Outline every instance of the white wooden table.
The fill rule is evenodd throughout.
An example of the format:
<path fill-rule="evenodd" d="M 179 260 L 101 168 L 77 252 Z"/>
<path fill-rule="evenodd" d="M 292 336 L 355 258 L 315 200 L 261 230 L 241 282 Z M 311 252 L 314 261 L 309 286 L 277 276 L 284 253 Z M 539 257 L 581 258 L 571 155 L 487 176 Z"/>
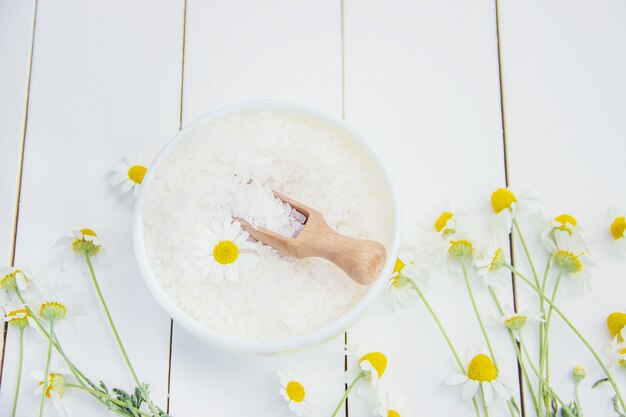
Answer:
<path fill-rule="evenodd" d="M 562 307 L 602 353 L 609 339 L 603 322 L 609 312 L 625 309 L 626 263 L 616 256 L 607 235 L 607 208 L 618 204 L 626 209 L 626 132 L 626 2 L 622 0 L 483 0 L 476 1 L 396 0 L 381 2 L 369 0 L 240 0 L 225 2 L 198 0 L 0 0 L 0 264 L 32 265 L 41 279 L 71 282 L 85 294 L 87 310 L 78 331 L 65 340 L 66 350 L 89 375 L 101 377 L 112 385 L 132 386 L 88 281 L 79 272 L 63 273 L 51 261 L 51 245 L 70 230 L 88 226 L 100 232 L 108 247 L 113 266 L 101 276 L 104 291 L 141 378 L 151 384 L 155 399 L 176 416 L 290 416 L 279 394 L 275 371 L 292 365 L 312 372 L 319 382 L 318 416 L 328 415 L 344 390 L 343 337 L 317 349 L 286 357 L 258 358 L 225 353 L 203 345 L 170 320 L 150 295 L 135 265 L 131 244 L 131 198 L 122 198 L 108 184 L 108 171 L 121 156 L 142 153 L 149 159 L 179 129 L 203 114 L 230 103 L 260 98 L 285 99 L 314 105 L 348 121 L 371 138 L 397 180 L 407 230 L 418 234 L 419 224 L 429 220 L 431 201 L 448 199 L 471 214 L 470 233 L 477 240 L 488 239 L 489 193 L 507 184 L 517 190 L 531 190 L 547 213 L 566 211 L 576 215 L 594 242 L 595 288 L 585 298 L 561 298 Z M 453 371 L 445 344 L 420 303 L 395 315 L 378 304 L 346 334 L 349 341 L 383 347 L 391 358 L 386 378 L 407 401 L 410 416 L 472 416 L 472 408 L 460 399 L 460 389 L 444 387 L 441 382 Z M 591 390 L 590 385 L 600 374 L 589 355 L 557 319 L 553 328 L 553 382 L 568 399 L 573 397 L 570 368 L 582 363 L 591 375 L 582 385 L 583 407 L 587 416 L 611 416 L 608 387 Z M 429 297 L 464 353 L 482 344 L 461 279 L 447 273 L 433 273 Z M 27 339 L 20 416 L 36 415 L 29 370 L 43 368 L 45 344 L 32 334 Z M 0 393 L 0 415 L 9 416 L 15 377 L 17 337 L 10 331 L 5 342 Z M 82 394 L 69 392 L 63 400 L 71 416 L 109 415 Z M 519 395 L 517 367 L 505 332 L 492 331 L 498 351 L 508 360 L 503 370 Z M 501 290 L 510 305 L 515 297 L 522 304 L 534 297 L 522 288 Z M 355 397 L 346 411 L 351 416 L 369 416 L 369 410 Z M 492 417 L 509 415 L 502 402 L 492 410 Z M 626 372 L 618 372 L 618 382 L 626 390 Z M 495 314 L 485 294 L 484 314 Z M 522 259 L 518 244 L 513 251 Z"/>

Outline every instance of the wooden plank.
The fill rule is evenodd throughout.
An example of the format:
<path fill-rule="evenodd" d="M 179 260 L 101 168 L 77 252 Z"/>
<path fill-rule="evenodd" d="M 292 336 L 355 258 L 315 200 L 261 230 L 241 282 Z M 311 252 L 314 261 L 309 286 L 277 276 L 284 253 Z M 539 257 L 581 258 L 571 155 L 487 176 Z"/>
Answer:
<path fill-rule="evenodd" d="M 183 124 L 187 124 L 203 114 L 227 104 L 254 99 L 282 99 L 307 103 L 321 108 L 330 114 L 341 115 L 341 40 L 340 3 L 336 0 L 328 0 L 312 3 L 296 3 L 286 0 L 274 0 L 261 4 L 251 0 L 227 2 L 188 0 L 184 83 Z M 173 415 L 200 416 L 209 413 L 216 415 L 259 415 L 288 416 L 292 414 L 278 393 L 280 385 L 275 371 L 289 367 L 296 367 L 311 373 L 315 379 L 318 392 L 316 415 L 327 415 L 341 395 L 343 387 L 343 339 L 338 339 L 322 347 L 294 355 L 269 358 L 249 357 L 218 351 L 202 344 L 175 324 L 173 336 L 171 383 L 171 411 Z"/>
<path fill-rule="evenodd" d="M 32 38 L 35 9 L 35 1 L 22 1 L 0 0 L 0 90 L 2 97 L 0 101 L 0 164 L 2 171 L 0 178 L 0 245 L 0 265 L 10 265 L 13 251 L 14 226 L 17 204 L 22 145 L 25 125 Z"/>
<path fill-rule="evenodd" d="M 540 205 L 547 215 L 565 212 L 576 216 L 592 245 L 592 255 L 598 266 L 592 273 L 595 279 L 593 291 L 582 298 L 568 296 L 567 281 L 558 296 L 558 303 L 602 356 L 610 339 L 604 323 L 607 315 L 614 311 L 624 311 L 623 293 L 626 289 L 624 278 L 625 263 L 615 255 L 608 230 L 611 221 L 606 214 L 608 207 L 621 205 L 626 210 L 626 197 L 623 192 L 626 166 L 623 162 L 626 146 L 622 124 L 626 100 L 626 55 L 620 52 L 626 50 L 626 3 L 618 1 L 604 0 L 595 2 L 575 1 L 560 1 L 544 2 L 532 0 L 527 2 L 500 1 L 501 45 L 509 172 L 511 184 L 517 189 L 530 189 L 540 200 Z M 591 357 L 559 320 L 555 319 L 551 330 L 552 382 L 567 401 L 573 400 L 573 387 L 570 375 L 573 365 L 582 364 L 590 375 L 581 386 L 582 403 L 585 415 L 614 415 L 609 399 L 612 394 L 608 384 L 592 391 L 590 385 L 602 375 Z M 519 292 L 522 303 L 529 305 L 534 302 L 534 295 L 521 288 Z M 626 373 L 617 371 L 618 381 L 622 388 L 626 387 Z M 533 242 L 531 250 L 536 253 L 542 250 L 537 242 Z M 516 251 L 517 259 L 523 259 L 522 251 Z M 543 256 L 538 268 L 545 267 Z"/>
<path fill-rule="evenodd" d="M 445 198 L 468 214 L 459 221 L 471 238 L 486 244 L 489 237 L 490 193 L 505 183 L 502 139 L 495 15 L 493 1 L 465 2 L 416 2 L 396 0 L 382 6 L 377 1 L 345 1 L 345 93 L 346 119 L 367 135 L 386 162 L 396 181 L 403 211 L 403 229 L 414 237 L 424 232 L 421 225 L 434 223 L 433 203 Z M 348 332 L 348 342 L 388 351 L 389 363 L 384 379 L 394 395 L 405 397 L 407 405 L 405 415 L 473 415 L 472 405 L 461 400 L 460 387 L 443 387 L 442 382 L 455 371 L 450 363 L 452 356 L 424 306 L 419 303 L 400 313 L 391 313 L 382 301 L 368 316 Z M 469 359 L 477 353 L 487 353 L 461 276 L 441 271 L 432 271 L 428 298 L 455 342 L 460 353 Z M 491 339 L 500 358 L 501 373 L 514 389 L 518 390 L 518 378 L 513 349 L 504 330 L 490 328 Z M 476 277 L 471 276 L 484 319 L 495 314 L 494 305 Z M 367 415 L 369 409 L 361 399 L 350 396 L 349 415 Z M 509 415 L 504 402 L 500 401 L 491 407 L 491 415 Z M 501 298 L 512 306 L 512 288 L 499 290 Z"/>
<path fill-rule="evenodd" d="M 0 5 L 0 63 L 0 90 L 3 98 L 0 102 L 0 255 L 0 265 L 10 265 L 13 260 L 13 249 L 19 194 L 19 187 L 24 133 L 27 110 L 28 88 L 30 69 L 32 37 L 35 12 L 35 2 L 16 2 L 8 0 L 1 0 Z M 4 336 L 0 344 L 0 357 L 4 358 Z M 2 361 L 0 361 L 0 377 L 2 373 Z"/>
<path fill-rule="evenodd" d="M 183 1 L 89 2 L 66 0 L 54 2 L 42 1 L 38 5 L 22 192 L 16 255 L 16 265 L 32 265 L 43 283 L 69 283 L 84 295 L 84 315 L 78 319 L 78 331 L 61 338 L 67 352 L 87 375 L 130 390 L 132 384 L 87 276 L 77 270 L 63 272 L 51 260 L 55 241 L 75 228 L 90 227 L 100 233 L 111 258 L 111 267 L 105 271 L 98 269 L 102 288 L 127 349 L 141 379 L 151 384 L 154 399 L 165 406 L 167 383 L 170 321 L 148 292 L 137 270 L 131 244 L 131 222 L 132 196 L 122 197 L 109 184 L 110 169 L 123 155 L 144 152 L 149 156 L 179 129 Z M 37 383 L 28 377 L 31 370 L 44 368 L 45 343 L 31 331 L 26 340 L 25 374 L 21 391 L 20 415 L 35 415 L 38 404 L 31 394 Z M 15 334 L 10 331 L 0 399 L 0 415 L 9 415 L 14 386 L 17 354 Z M 68 390 L 63 400 L 70 415 L 110 415 L 82 393 Z"/>

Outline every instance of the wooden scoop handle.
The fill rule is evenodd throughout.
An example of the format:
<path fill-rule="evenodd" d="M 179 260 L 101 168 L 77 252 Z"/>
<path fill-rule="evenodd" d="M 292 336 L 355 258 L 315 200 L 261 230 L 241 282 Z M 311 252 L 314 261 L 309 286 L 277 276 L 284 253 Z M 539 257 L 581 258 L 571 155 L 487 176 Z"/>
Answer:
<path fill-rule="evenodd" d="M 329 227 L 317 235 L 316 239 L 309 241 L 307 245 L 301 245 L 298 255 L 300 257 L 306 257 L 313 256 L 323 258 L 333 263 L 343 270 L 349 277 L 359 284 L 366 285 L 372 283 L 379 275 L 385 263 L 386 257 L 386 249 L 381 243 L 372 240 L 358 239 L 346 236 L 339 233 Z"/>

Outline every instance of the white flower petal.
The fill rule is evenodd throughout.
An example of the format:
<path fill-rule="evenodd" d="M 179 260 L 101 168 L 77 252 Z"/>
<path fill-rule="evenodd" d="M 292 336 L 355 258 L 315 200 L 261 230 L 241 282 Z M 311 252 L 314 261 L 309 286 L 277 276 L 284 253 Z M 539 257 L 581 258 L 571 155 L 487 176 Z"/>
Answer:
<path fill-rule="evenodd" d="M 468 379 L 464 384 L 462 388 L 462 396 L 463 400 L 468 401 L 469 401 L 475 396 L 476 392 L 479 387 L 479 382 L 471 379 Z"/>

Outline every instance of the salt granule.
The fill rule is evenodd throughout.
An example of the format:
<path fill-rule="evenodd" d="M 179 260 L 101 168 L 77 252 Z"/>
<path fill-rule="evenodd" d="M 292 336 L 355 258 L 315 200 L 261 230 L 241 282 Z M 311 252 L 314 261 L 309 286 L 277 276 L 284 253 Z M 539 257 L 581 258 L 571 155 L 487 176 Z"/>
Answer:
<path fill-rule="evenodd" d="M 243 219 L 256 228 L 262 227 L 290 238 L 296 237 L 303 228 L 306 217 L 293 208 L 288 204 L 275 197 L 270 187 L 261 184 L 253 178 L 234 186 L 232 213 L 234 217 L 238 217 Z"/>
<path fill-rule="evenodd" d="M 172 301 L 198 322 L 220 333 L 247 339 L 262 340 L 282 338 L 314 331 L 343 315 L 361 299 L 368 289 L 353 282 L 336 266 L 320 258 L 297 259 L 283 256 L 271 247 L 255 242 L 257 257 L 256 265 L 245 274 L 240 274 L 238 282 L 214 282 L 202 276 L 193 255 L 196 242 L 210 226 L 234 215 L 242 217 L 255 226 L 262 226 L 287 236 L 298 234 L 304 220 L 298 213 L 271 194 L 275 190 L 322 212 L 328 224 L 339 232 L 353 237 L 378 240 L 389 248 L 391 237 L 391 200 L 383 180 L 367 154 L 338 129 L 307 117 L 282 111 L 247 111 L 198 125 L 176 144 L 161 161 L 147 189 L 143 209 L 144 237 L 149 263 L 158 281 Z"/>

